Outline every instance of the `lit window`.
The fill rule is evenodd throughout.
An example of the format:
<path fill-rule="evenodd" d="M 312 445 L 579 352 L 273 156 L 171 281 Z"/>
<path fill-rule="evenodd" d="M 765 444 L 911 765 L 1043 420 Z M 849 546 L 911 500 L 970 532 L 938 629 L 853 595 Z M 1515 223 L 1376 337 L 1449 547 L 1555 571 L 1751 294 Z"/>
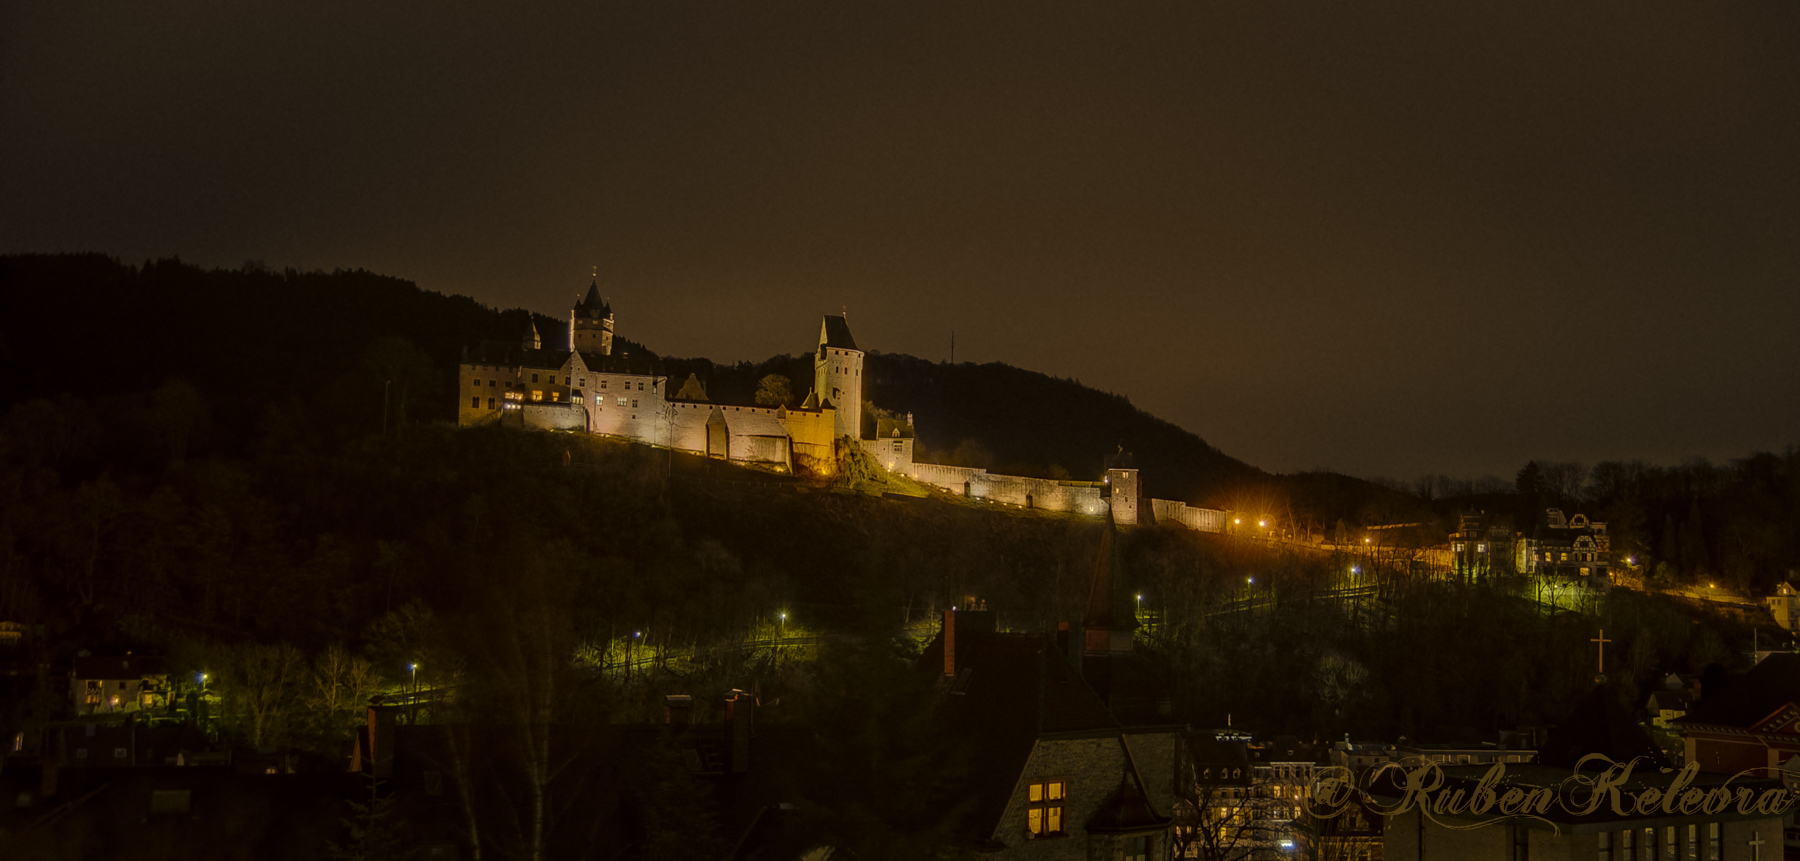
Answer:
<path fill-rule="evenodd" d="M 629 404 L 630 399 L 623 397 L 617 397 L 617 405 L 623 407 Z"/>
<path fill-rule="evenodd" d="M 560 393 L 552 390 L 551 395 L 551 401 L 555 402 L 559 401 L 560 397 Z"/>
<path fill-rule="evenodd" d="M 540 390 L 532 390 L 532 401 L 542 401 L 543 397 L 543 392 Z"/>
<path fill-rule="evenodd" d="M 1031 782 L 1028 789 L 1027 830 L 1032 837 L 1041 837 L 1062 834 L 1064 805 L 1066 797 L 1066 781 Z"/>

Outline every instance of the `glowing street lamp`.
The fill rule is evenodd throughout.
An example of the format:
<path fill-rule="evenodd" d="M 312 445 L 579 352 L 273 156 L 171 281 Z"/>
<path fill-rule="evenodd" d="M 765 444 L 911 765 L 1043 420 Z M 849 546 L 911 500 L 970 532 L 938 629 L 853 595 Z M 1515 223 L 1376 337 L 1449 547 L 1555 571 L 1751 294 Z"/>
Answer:
<path fill-rule="evenodd" d="M 783 636 L 785 635 L 785 621 L 787 617 L 787 612 L 784 610 L 779 612 L 780 630 Z"/>
<path fill-rule="evenodd" d="M 1141 603 L 1143 597 L 1141 593 L 1137 593 L 1135 597 L 1136 597 L 1136 606 L 1137 614 L 1141 616 Z"/>

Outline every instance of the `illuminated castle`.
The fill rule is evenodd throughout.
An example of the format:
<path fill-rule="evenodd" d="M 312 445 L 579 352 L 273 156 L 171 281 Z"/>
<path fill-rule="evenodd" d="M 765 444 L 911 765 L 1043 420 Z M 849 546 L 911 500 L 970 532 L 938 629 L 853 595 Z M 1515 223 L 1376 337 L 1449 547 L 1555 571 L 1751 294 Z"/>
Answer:
<path fill-rule="evenodd" d="M 904 473 L 912 467 L 914 432 L 910 421 L 881 420 L 874 439 L 861 440 L 864 353 L 857 347 L 844 316 L 824 316 L 815 355 L 813 390 L 798 408 L 711 404 L 696 379 L 674 389 L 652 361 L 613 352 L 615 319 L 610 304 L 600 296 L 596 281 L 571 310 L 567 348 L 547 349 L 533 324 L 516 343 L 487 341 L 466 354 L 459 371 L 459 426 L 472 426 L 497 423 L 515 427 L 595 433 L 751 465 L 826 474 L 834 473 L 839 446 L 858 445 L 871 451 L 886 468 Z"/>
<path fill-rule="evenodd" d="M 459 426 L 501 425 L 521 428 L 592 433 L 758 467 L 828 476 L 837 472 L 840 454 L 853 447 L 868 453 L 882 469 L 960 496 L 1013 506 L 1111 518 L 1121 525 L 1154 522 L 1177 524 L 1201 531 L 1223 532 L 1226 512 L 1189 507 L 1183 502 L 1143 498 L 1137 470 L 1122 464 L 1110 465 L 1102 481 L 1086 482 L 990 474 L 986 469 L 915 462 L 913 418 L 877 416 L 866 433 L 863 424 L 864 358 L 843 315 L 824 315 L 819 329 L 811 390 L 799 407 L 714 404 L 695 377 L 675 387 L 653 361 L 614 351 L 614 314 L 595 282 L 571 309 L 567 345 L 547 350 L 532 323 L 516 342 L 487 341 L 466 353 L 459 369 Z"/>

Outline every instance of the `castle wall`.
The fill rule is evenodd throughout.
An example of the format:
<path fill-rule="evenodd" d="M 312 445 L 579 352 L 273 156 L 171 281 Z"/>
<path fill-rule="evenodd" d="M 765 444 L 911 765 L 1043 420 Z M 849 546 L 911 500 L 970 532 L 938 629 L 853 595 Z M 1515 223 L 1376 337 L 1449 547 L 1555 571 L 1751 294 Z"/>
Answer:
<path fill-rule="evenodd" d="M 970 484 L 976 476 L 986 476 L 986 469 L 953 466 L 925 463 L 914 463 L 909 477 L 915 480 L 938 487 L 946 491 L 960 495 L 967 493 L 973 496 Z"/>
<path fill-rule="evenodd" d="M 835 441 L 836 409 L 816 410 L 784 410 L 781 416 L 781 421 L 791 439 L 791 454 L 795 468 L 821 475 L 830 475 L 836 472 Z"/>
<path fill-rule="evenodd" d="M 670 431 L 667 435 L 666 444 L 679 451 L 704 454 L 707 450 L 707 421 L 714 407 L 708 403 L 686 402 L 673 402 L 668 405 L 671 419 Z"/>
<path fill-rule="evenodd" d="M 557 402 L 526 402 L 521 405 L 522 421 L 526 428 L 541 430 L 555 430 L 586 431 L 587 417 L 583 407 L 573 404 Z"/>
<path fill-rule="evenodd" d="M 871 439 L 859 440 L 861 447 L 890 472 L 910 476 L 914 468 L 913 457 L 914 439 L 903 438 Z"/>

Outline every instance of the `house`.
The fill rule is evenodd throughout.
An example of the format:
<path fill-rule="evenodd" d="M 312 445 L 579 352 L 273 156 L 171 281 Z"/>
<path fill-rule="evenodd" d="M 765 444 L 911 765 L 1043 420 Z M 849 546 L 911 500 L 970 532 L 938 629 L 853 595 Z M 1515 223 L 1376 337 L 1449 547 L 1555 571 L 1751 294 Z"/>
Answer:
<path fill-rule="evenodd" d="M 1765 604 L 1769 609 L 1777 624 L 1784 630 L 1791 632 L 1800 632 L 1800 589 L 1796 589 L 1791 583 L 1785 581 L 1777 586 L 1775 595 L 1763 599 Z"/>
<path fill-rule="evenodd" d="M 1490 577 L 1504 576 L 1530 570 L 1530 561 L 1525 544 L 1514 529 L 1510 517 L 1492 516 L 1482 512 L 1460 515 L 1458 529 L 1448 537 L 1452 572 L 1460 579 L 1467 581 L 1480 581 Z"/>
<path fill-rule="evenodd" d="M 1663 689 L 1651 692 L 1646 703 L 1646 709 L 1654 725 L 1660 728 L 1670 728 L 1670 722 L 1684 716 L 1692 704 L 1691 696 L 1684 690 Z"/>
<path fill-rule="evenodd" d="M 1800 752 L 1800 654 L 1778 653 L 1770 655 L 1741 677 L 1708 685 L 1701 700 L 1680 717 L 1669 722 L 1683 734 L 1687 763 L 1698 763 L 1702 771 L 1718 774 L 1732 774 L 1747 770 L 1776 769 Z"/>
<path fill-rule="evenodd" d="M 128 653 L 117 657 L 78 656 L 74 661 L 70 674 L 70 698 L 77 715 L 138 710 L 166 706 L 170 688 L 164 661 L 157 656 L 135 656 Z"/>
<path fill-rule="evenodd" d="M 919 667 L 940 676 L 939 729 L 967 742 L 971 751 L 960 796 L 972 806 L 955 829 L 956 843 L 993 859 L 1094 859 L 1098 861 L 1160 861 L 1170 858 L 1171 814 L 1175 801 L 1176 727 L 1122 725 L 1066 657 L 1065 649 L 1082 647 L 1080 639 L 1043 634 L 997 632 L 991 611 L 947 611 L 941 630 L 920 658 Z M 1087 633 L 1109 643 L 1109 631 Z"/>
<path fill-rule="evenodd" d="M 1545 526 L 1539 530 L 1525 553 L 1530 559 L 1532 572 L 1599 584 L 1610 583 L 1610 541 L 1605 522 L 1591 521 L 1586 515 L 1578 513 L 1568 518 L 1560 508 L 1547 508 L 1545 514 Z"/>

